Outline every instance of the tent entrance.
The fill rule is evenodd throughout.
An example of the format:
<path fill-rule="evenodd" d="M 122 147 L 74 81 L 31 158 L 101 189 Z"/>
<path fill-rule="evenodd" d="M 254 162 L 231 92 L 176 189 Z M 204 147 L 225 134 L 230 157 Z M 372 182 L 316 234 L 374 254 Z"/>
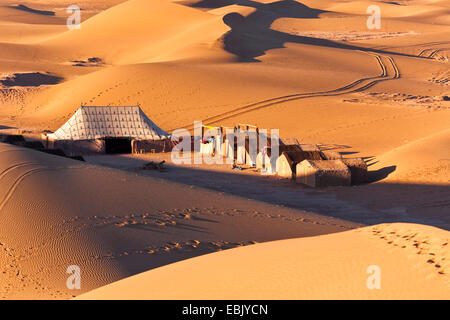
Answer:
<path fill-rule="evenodd" d="M 105 138 L 105 150 L 106 154 L 118 154 L 131 153 L 132 149 L 131 144 L 131 139 L 127 138 Z"/>

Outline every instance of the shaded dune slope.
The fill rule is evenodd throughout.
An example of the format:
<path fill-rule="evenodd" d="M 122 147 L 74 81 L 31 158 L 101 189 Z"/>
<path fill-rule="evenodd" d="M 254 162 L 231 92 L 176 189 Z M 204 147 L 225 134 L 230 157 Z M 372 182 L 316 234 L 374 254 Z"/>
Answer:
<path fill-rule="evenodd" d="M 163 267 L 128 278 L 80 296 L 78 299 L 291 299 L 447 299 L 449 291 L 449 273 L 448 250 L 449 232 L 439 229 L 422 225 L 406 224 L 382 224 L 374 226 L 330 235 L 299 239 L 292 239 L 259 244 L 250 247 L 238 248 L 191 259 Z M 380 289 L 368 289 L 367 282 L 372 283 L 368 278 L 374 271 L 369 266 L 374 266 L 380 270 Z"/>
<path fill-rule="evenodd" d="M 66 286 L 66 268 L 71 265 L 79 265 L 83 274 L 81 293 L 133 274 L 194 256 L 242 245 L 250 244 L 254 241 L 264 241 L 297 236 L 305 236 L 338 231 L 354 225 L 315 217 L 320 224 L 302 222 L 301 217 L 314 216 L 304 212 L 280 208 L 262 203 L 225 195 L 199 188 L 193 188 L 133 173 L 92 166 L 81 162 L 0 143 L 0 250 L 4 252 L 0 259 L 4 272 L 0 282 L 0 298 L 67 298 L 81 291 L 69 291 Z"/>

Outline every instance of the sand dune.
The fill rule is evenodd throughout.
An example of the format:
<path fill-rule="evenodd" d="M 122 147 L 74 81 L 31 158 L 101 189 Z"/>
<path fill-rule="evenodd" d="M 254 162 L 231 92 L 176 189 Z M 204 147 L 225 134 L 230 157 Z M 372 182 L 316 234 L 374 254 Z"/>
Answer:
<path fill-rule="evenodd" d="M 0 35 L 0 42 L 18 44 L 30 44 L 39 42 L 47 38 L 47 39 L 52 37 L 60 33 L 65 31 L 66 27 L 62 25 L 38 25 L 40 26 L 25 24 L 19 24 L 1 23 L 0 24 L 2 31 Z"/>
<path fill-rule="evenodd" d="M 37 65 L 35 72 L 50 71 L 67 80 L 94 71 L 72 66 L 71 60 L 99 57 L 110 63 L 149 62 L 144 65 L 107 68 L 78 78 L 42 91 L 26 100 L 25 104 L 40 112 L 27 115 L 21 120 L 24 125 L 54 130 L 71 116 L 80 103 L 113 104 L 139 104 L 166 130 L 191 125 L 193 120 L 215 118 L 228 125 L 243 120 L 269 127 L 279 127 L 285 134 L 317 142 L 325 142 L 336 134 L 312 138 L 312 134 L 322 125 L 323 117 L 314 115 L 326 112 L 344 113 L 331 106 L 342 104 L 340 96 L 324 98 L 325 108 L 317 98 L 277 103 L 259 111 L 224 119 L 221 115 L 251 103 L 288 95 L 334 90 L 364 78 L 375 77 L 381 73 L 376 59 L 355 50 L 328 46 L 340 46 L 338 42 L 311 42 L 310 37 L 297 37 L 294 43 L 286 42 L 278 49 L 268 40 L 260 39 L 257 46 L 262 46 L 262 56 L 256 57 L 261 63 L 239 64 L 235 63 L 237 48 L 242 42 L 225 41 L 230 27 L 221 20 L 236 8 L 236 2 L 231 2 L 229 7 L 206 8 L 190 7 L 165 1 L 151 2 L 127 1 L 85 21 L 81 30 L 67 32 L 35 48 L 35 56 L 50 55 L 59 60 L 59 65 L 47 65 L 47 70 L 42 70 L 42 65 Z M 446 66 L 432 61 L 391 55 L 401 72 L 401 78 L 395 81 L 380 82 L 364 90 L 395 95 L 405 91 L 422 94 L 426 92 L 432 97 L 445 95 L 445 89 L 432 86 L 429 80 L 444 70 Z M 340 23 L 342 19 L 327 18 L 320 14 L 314 18 L 282 18 L 293 14 L 270 6 L 254 7 L 239 2 L 240 14 L 253 20 L 277 15 L 271 28 L 290 34 L 302 31 L 297 26 L 298 21 L 316 30 L 322 26 L 325 31 Z M 297 109 L 311 108 L 311 113 L 307 112 L 301 115 L 309 132 L 291 124 L 279 121 Z M 397 122 L 395 135 L 416 135 L 408 127 Z M 351 107 L 345 106 L 348 112 L 357 113 L 365 107 L 357 97 L 357 103 Z M 17 52 L 33 52 L 12 45 L 4 48 L 7 55 Z M 447 117 L 439 116 L 441 123 L 431 134 L 443 129 L 448 124 Z M 332 11 L 328 3 L 324 3 L 321 9 L 316 9 L 314 4 L 306 2 L 311 10 Z M 436 32 L 438 28 L 425 24 L 417 31 Z M 392 49 L 418 54 L 423 48 Z M 162 11 L 172 13 L 165 20 L 155 18 Z M 142 12 L 154 11 L 155 19 L 148 19 Z M 349 24 L 365 29 L 365 24 L 358 20 Z M 333 117 L 326 126 L 335 126 L 340 121 Z M 350 127 L 359 126 L 358 120 L 350 118 Z M 182 14 L 184 18 L 173 24 L 170 20 Z M 104 32 L 103 25 L 109 25 L 100 42 L 97 35 Z M 105 46 L 101 41 L 111 42 L 113 36 L 118 39 Z M 140 23 L 127 23 L 130 16 Z M 374 117 L 380 111 L 367 109 Z M 380 151 L 368 149 L 367 156 Z M 71 50 L 75 42 L 80 50 Z M 191 110 L 182 115 L 179 110 Z M 149 32 L 136 32 L 142 28 Z M 124 45 L 131 50 L 120 49 Z M 393 99 L 381 103 L 389 104 Z M 258 15 L 254 10 L 262 10 Z M 86 87 L 86 83 L 96 83 Z M 416 36 L 397 37 L 408 38 Z"/>
<path fill-rule="evenodd" d="M 69 31 L 43 44 L 53 48 L 67 59 L 73 59 L 88 56 L 102 56 L 107 62 L 119 64 L 146 62 L 156 58 L 163 52 L 166 56 L 170 51 L 175 52 L 189 46 L 213 41 L 223 33 L 226 29 L 219 17 L 172 3 L 166 0 L 149 1 L 139 0 L 132 0 L 116 6 L 101 13 L 84 22 L 80 30 Z M 79 48 L 74 52 L 73 47 Z M 126 52 L 122 49 L 127 46 Z"/>
<path fill-rule="evenodd" d="M 356 45 L 412 55 L 420 55 L 424 58 L 405 57 L 395 54 L 380 54 L 386 70 L 385 81 L 378 81 L 369 87 L 365 85 L 383 75 L 375 56 L 345 47 L 330 47 L 330 42 L 311 42 L 310 34 L 294 44 L 287 39 L 279 49 L 261 38 L 258 43 L 263 49 L 258 63 L 236 63 L 236 49 L 232 46 L 240 46 L 241 42 L 226 45 L 224 39 L 231 27 L 221 20 L 235 11 L 256 24 L 259 18 L 272 20 L 271 29 L 293 35 L 304 30 L 331 30 L 340 24 L 349 30 L 365 30 L 364 17 L 345 16 L 340 18 L 333 15 L 345 10 L 330 2 L 305 2 L 298 13 L 285 12 L 281 6 L 258 5 L 232 1 L 226 6 L 194 2 L 187 6 L 169 1 L 147 2 L 134 0 L 125 2 L 85 21 L 81 30 L 65 32 L 57 38 L 26 50 L 23 45 L 12 44 L 4 45 L 5 56 L 19 55 L 22 59 L 15 67 L 28 72 L 52 72 L 68 82 L 45 88 L 31 94 L 27 91 L 16 93 L 23 98 L 15 102 L 6 104 L 2 112 L 7 113 L 4 123 L 14 125 L 8 116 L 20 117 L 21 126 L 55 130 L 70 117 L 80 104 L 141 104 L 147 114 L 166 130 L 191 126 L 194 120 L 202 119 L 213 124 L 232 125 L 239 122 L 253 123 L 268 128 L 279 128 L 283 135 L 296 137 L 305 142 L 345 145 L 364 156 L 378 156 L 411 141 L 436 134 L 449 126 L 448 103 L 442 99 L 449 92 L 445 85 L 436 85 L 436 79 L 445 81 L 446 64 L 438 60 L 426 57 L 445 53 L 446 41 L 430 41 L 435 38 L 442 39 L 447 33 L 441 28 L 418 19 L 411 21 L 395 20 L 395 9 L 389 21 L 387 31 L 393 31 L 403 24 L 403 31 L 416 30 L 420 34 L 391 38 L 366 40 Z M 154 62 L 118 67 L 107 63 L 96 67 L 76 67 L 72 51 L 80 61 L 95 57 L 108 60 L 114 64 L 141 61 Z M 104 41 L 117 37 L 123 38 L 105 46 L 96 36 L 104 31 L 103 25 L 108 25 Z M 50 56 L 57 58 L 58 64 L 41 64 L 31 57 Z M 359 82 L 356 87 L 328 96 L 319 93 L 336 90 Z M 391 81 L 394 73 L 389 58 L 398 66 L 401 76 Z M 387 6 L 413 12 L 418 9 L 389 4 Z M 4 101 L 16 95 L 15 91 L 3 91 Z M 147 19 L 143 12 L 152 11 L 156 19 Z M 180 15 L 186 18 L 173 24 L 171 20 Z M 337 32 L 324 36 L 329 40 L 338 36 Z M 157 19 L 164 10 L 169 18 Z M 82 49 L 73 51 L 72 40 Z M 130 16 L 140 23 L 129 23 Z M 13 74 L 7 59 L 8 74 Z M 23 105 L 18 113 L 15 103 Z M 304 18 L 288 18 L 293 14 Z M 142 27 L 150 32 L 138 32 Z M 122 44 L 131 50 L 121 50 Z M 308 11 L 314 13 L 312 18 L 308 16 Z M 362 88 L 364 92 L 353 92 Z M 365 3 L 361 1 L 355 8 Z"/>
<path fill-rule="evenodd" d="M 333 90 L 338 87 L 352 83 L 356 76 L 365 77 L 357 68 L 366 70 L 368 76 L 377 76 L 380 72 L 377 60 L 369 55 L 356 52 L 352 54 L 360 60 L 356 65 L 351 65 L 346 62 L 346 54 L 336 48 L 334 59 L 323 64 L 321 72 L 314 70 L 312 65 L 304 64 L 303 71 L 294 70 L 288 65 L 267 64 L 269 65 L 242 66 L 226 63 L 159 63 L 111 68 L 87 75 L 48 89 L 31 101 L 39 110 L 39 114 L 31 114 L 30 122 L 51 118 L 59 120 L 53 126 L 58 126 L 64 122 L 59 116 L 67 116 L 76 110 L 80 102 L 107 104 L 132 104 L 138 102 L 142 104 L 145 112 L 152 116 L 162 127 L 168 121 L 167 129 L 190 125 L 197 119 L 202 119 L 231 110 L 247 103 L 297 92 L 299 84 L 303 87 L 301 92 Z M 338 83 L 330 84 L 325 82 L 335 62 L 341 65 L 340 70 L 341 77 Z M 320 49 L 312 48 L 299 53 L 303 56 L 316 55 L 320 56 Z M 271 77 L 272 72 L 283 72 L 284 77 L 276 80 Z M 308 83 L 305 79 L 313 73 L 318 81 Z M 178 114 L 180 109 L 192 111 L 185 115 Z M 86 86 L 86 83 L 101 83 L 100 87 L 94 86 Z M 215 91 L 216 86 L 225 87 L 226 91 Z M 261 86 L 266 88 L 264 95 L 259 94 Z M 179 94 L 169 94 L 179 89 Z M 349 68 L 354 69 L 353 73 L 348 73 Z M 183 121 L 176 121 L 179 115 Z M 240 69 L 240 77 L 235 75 Z M 135 86 L 145 81 L 145 85 Z M 161 95 L 164 91 L 169 95 Z M 102 78 L 108 80 L 99 82 Z M 234 95 L 228 95 L 229 90 Z M 177 70 L 184 70 L 181 74 Z M 75 90 L 76 94 L 69 94 Z M 208 101 L 218 101 L 213 103 Z M 122 94 L 126 91 L 127 95 Z"/>
<path fill-rule="evenodd" d="M 118 297 L 119 291 L 135 298 L 185 298 L 192 280 L 202 284 L 192 291 L 196 298 L 445 298 L 448 253 L 442 246 L 449 232 L 422 225 L 396 224 L 375 226 L 327 236 L 300 239 L 305 236 L 322 235 L 361 226 L 352 222 L 323 217 L 320 213 L 366 223 L 401 221 L 431 224 L 448 228 L 448 209 L 450 100 L 449 82 L 450 40 L 450 1 L 351 1 L 311 0 L 299 1 L 195 0 L 82 0 L 76 2 L 82 9 L 82 29 L 69 31 L 66 26 L 68 0 L 3 0 L 0 11 L 0 130 L 30 133 L 38 137 L 43 130 L 55 130 L 69 119 L 81 103 L 95 105 L 141 105 L 144 112 L 166 132 L 180 127 L 190 129 L 195 119 L 211 125 L 257 124 L 260 128 L 278 128 L 282 135 L 366 159 L 377 176 L 373 184 L 345 189 L 306 190 L 289 185 L 281 190 L 276 183 L 221 193 L 204 181 L 190 184 L 191 178 L 162 178 L 144 174 L 134 167 L 114 166 L 88 164 L 8 145 L 0 144 L 0 251 L 4 277 L 0 277 L 0 298 L 68 298 L 142 272 L 149 271 L 87 294 L 85 298 Z M 66 269 L 69 264 L 79 264 L 84 274 L 81 292 L 74 293 L 65 287 Z M 369 264 L 381 264 L 384 289 L 372 292 L 365 287 L 366 269 Z M 367 30 L 367 7 L 374 3 L 381 7 L 382 19 L 381 30 Z M 283 193 L 292 209 L 275 206 L 273 198 Z M 215 251 L 266 241 L 276 241 L 199 257 Z M 152 281 L 162 294 L 157 297 L 143 287 Z M 244 271 L 229 288 L 223 284 L 232 280 L 241 266 Z M 275 189 L 268 202 L 260 194 Z M 209 277 L 186 277 L 187 271 Z M 414 244 L 424 249 L 416 256 Z M 196 172 L 177 167 L 188 175 Z M 217 267 L 215 272 L 206 269 L 208 265 Z M 173 285 L 180 290 L 169 293 Z M 220 286 L 211 289 L 212 281 Z"/>
<path fill-rule="evenodd" d="M 448 255 L 449 232 L 439 229 L 421 225 L 405 224 L 384 224 L 326 236 L 277 241 L 211 254 L 166 266 L 122 280 L 80 296 L 76 299 L 447 299 L 449 291 L 448 270 L 450 266 L 445 259 Z M 369 266 L 378 266 L 380 271 L 380 289 L 368 289 L 367 282 L 372 283 L 368 278 L 374 271 L 367 272 Z"/>
<path fill-rule="evenodd" d="M 431 136 L 407 143 L 384 154 L 379 157 L 376 167 L 380 168 L 386 166 L 393 165 L 397 166 L 396 171 L 387 179 L 390 181 L 414 182 L 426 181 L 430 183 L 440 183 L 448 185 L 450 182 L 450 148 L 442 148 L 443 145 L 450 145 L 450 130 L 446 130 Z"/>
<path fill-rule="evenodd" d="M 41 298 L 64 299 L 137 273 L 173 262 L 215 251 L 275 239 L 322 234 L 344 230 L 357 225 L 345 221 L 323 217 L 303 211 L 283 208 L 203 189 L 188 186 L 142 175 L 138 171 L 130 172 L 99 167 L 68 159 L 10 145 L 0 144 L 0 249 L 3 253 L 0 257 L 3 275 L 0 279 L 0 297 L 4 299 L 21 298 Z M 83 277 L 81 290 L 71 291 L 65 286 L 68 275 L 65 270 L 71 265 L 78 265 L 82 271 Z"/>

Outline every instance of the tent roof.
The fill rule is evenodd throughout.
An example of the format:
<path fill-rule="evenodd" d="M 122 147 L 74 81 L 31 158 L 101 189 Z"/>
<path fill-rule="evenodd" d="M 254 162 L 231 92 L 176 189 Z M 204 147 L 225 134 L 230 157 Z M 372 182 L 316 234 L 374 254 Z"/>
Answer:
<path fill-rule="evenodd" d="M 337 171 L 341 170 L 348 171 L 348 168 L 342 160 L 309 160 L 307 159 L 303 161 L 298 165 L 305 166 L 303 165 L 308 165 L 316 169 L 317 170 L 332 170 Z"/>
<path fill-rule="evenodd" d="M 166 138 L 170 135 L 162 130 L 145 115 L 139 106 L 81 106 L 69 120 L 53 133 L 48 135 L 49 138 L 60 140 L 81 140 L 94 139 L 106 137 L 128 137 L 142 139 L 162 139 Z"/>
<path fill-rule="evenodd" d="M 319 151 L 285 151 L 281 153 L 286 157 L 286 158 L 289 164 L 292 166 L 297 164 L 304 160 L 323 160 Z"/>

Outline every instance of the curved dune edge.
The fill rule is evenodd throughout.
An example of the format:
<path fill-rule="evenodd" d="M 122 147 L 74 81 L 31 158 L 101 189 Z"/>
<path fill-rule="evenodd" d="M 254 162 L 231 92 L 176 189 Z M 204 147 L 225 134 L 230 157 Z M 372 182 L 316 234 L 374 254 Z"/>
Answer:
<path fill-rule="evenodd" d="M 129 0 L 108 9 L 83 22 L 81 28 L 75 32 L 71 30 L 42 43 L 42 45 L 58 52 L 58 56 L 62 55 L 70 60 L 82 56 L 100 56 L 109 63 L 120 64 L 132 64 L 146 62 L 158 58 L 164 60 L 161 56 L 170 54 L 172 58 L 184 58 L 176 52 L 182 51 L 188 47 L 214 41 L 229 29 L 222 22 L 221 17 L 213 15 L 165 0 L 148 1 L 144 0 Z M 78 47 L 75 54 L 72 47 Z M 128 50 L 123 50 L 124 46 Z"/>
<path fill-rule="evenodd" d="M 378 157 L 379 163 L 375 164 L 374 169 L 379 169 L 383 167 L 396 165 L 396 170 L 388 177 L 387 181 L 406 182 L 419 182 L 423 183 L 448 184 L 450 181 L 450 149 L 443 146 L 450 144 L 450 128 L 432 135 L 402 145 Z"/>
<path fill-rule="evenodd" d="M 0 287 L 0 299 L 67 299 L 139 273 L 178 261 L 216 251 L 253 243 L 331 233 L 354 228 L 357 224 L 304 211 L 280 207 L 259 201 L 255 201 L 194 186 L 167 180 L 162 176 L 148 177 L 138 169 L 134 172 L 102 167 L 0 142 L 0 264 L 1 268 Z M 67 268 L 73 265 L 79 266 L 82 276 L 80 290 L 74 291 L 67 287 Z"/>
<path fill-rule="evenodd" d="M 450 295 L 448 243 L 450 232 L 430 226 L 400 223 L 378 225 L 330 235 L 277 241 L 249 246 L 206 255 L 169 265 L 139 274 L 97 289 L 77 297 L 77 299 L 448 299 Z M 373 265 L 379 266 L 381 273 L 381 289 L 369 290 L 367 286 L 368 277 L 367 268 Z"/>

